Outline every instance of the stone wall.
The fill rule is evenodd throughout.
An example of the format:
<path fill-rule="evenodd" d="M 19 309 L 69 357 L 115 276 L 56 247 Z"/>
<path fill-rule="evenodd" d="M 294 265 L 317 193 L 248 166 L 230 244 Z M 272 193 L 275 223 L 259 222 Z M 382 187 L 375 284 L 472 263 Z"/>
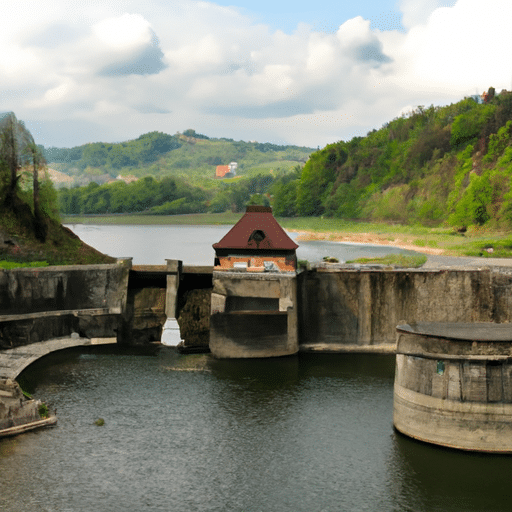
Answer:
<path fill-rule="evenodd" d="M 14 381 L 10 379 L 0 379 L 0 431 L 9 428 L 40 420 L 40 416 L 38 410 L 39 404 L 37 401 L 27 399 L 23 394 L 18 384 Z"/>
<path fill-rule="evenodd" d="M 320 345 L 365 347 L 396 343 L 396 325 L 403 322 L 425 321 L 438 322 L 510 322 L 512 315 L 512 275 L 489 270 L 415 270 L 359 269 L 353 270 L 311 271 L 299 274 L 300 332 L 300 342 L 305 348 Z"/>

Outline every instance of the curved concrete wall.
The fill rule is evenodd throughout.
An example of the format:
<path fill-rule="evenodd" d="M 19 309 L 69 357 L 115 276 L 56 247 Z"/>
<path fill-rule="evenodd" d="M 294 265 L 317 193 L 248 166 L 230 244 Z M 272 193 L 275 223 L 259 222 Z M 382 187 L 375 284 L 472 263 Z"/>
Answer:
<path fill-rule="evenodd" d="M 394 392 L 394 425 L 400 432 L 417 439 L 432 443 L 459 449 L 494 452 L 512 452 L 512 327 L 507 324 L 476 324 L 468 326 L 475 336 L 471 339 L 449 339 L 436 335 L 398 331 L 398 338 Z M 493 329 L 499 335 L 508 330 L 510 340 L 492 341 Z M 487 330 L 488 338 L 483 340 L 478 334 L 479 329 Z"/>

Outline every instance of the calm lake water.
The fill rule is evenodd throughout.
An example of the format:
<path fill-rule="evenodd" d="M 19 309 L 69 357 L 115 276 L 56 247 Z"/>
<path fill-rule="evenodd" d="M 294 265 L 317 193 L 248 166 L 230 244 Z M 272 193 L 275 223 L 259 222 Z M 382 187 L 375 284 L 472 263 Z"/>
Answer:
<path fill-rule="evenodd" d="M 229 230 L 232 226 L 181 226 L 177 225 L 155 226 L 134 226 L 124 225 L 116 226 L 73 224 L 66 225 L 86 243 L 105 253 L 115 257 L 133 257 L 133 264 L 165 264 L 165 259 L 178 259 L 189 265 L 212 265 L 214 258 L 213 244 L 219 241 Z M 387 246 L 378 246 L 319 241 L 305 242 L 300 241 L 297 253 L 298 258 L 314 262 L 321 261 L 324 256 L 336 256 L 341 262 L 362 257 L 375 257 L 393 253 L 413 253 L 411 252 Z M 297 233 L 290 233 L 291 238 L 296 238 Z"/>
<path fill-rule="evenodd" d="M 417 443 L 394 432 L 392 425 L 392 392 L 394 364 L 393 356 L 333 355 L 306 355 L 281 359 L 238 361 L 217 361 L 206 355 L 178 355 L 173 348 L 162 347 L 144 354 L 103 347 L 94 351 L 57 353 L 35 363 L 23 376 L 29 389 L 58 409 L 59 424 L 55 427 L 0 441 L 0 509 L 11 512 L 168 511 L 298 512 L 321 511 L 466 511 L 510 511 L 512 458 L 469 454 Z M 93 423 L 99 416 L 106 421 L 102 428 Z"/>
<path fill-rule="evenodd" d="M 512 457 L 457 452 L 417 442 L 396 433 L 392 426 L 394 356 L 346 354 L 313 354 L 266 360 L 215 360 L 209 355 L 180 355 L 173 348 L 156 346 L 139 352 L 111 346 L 54 353 L 30 366 L 19 379 L 28 390 L 58 410 L 58 426 L 0 440 L 0 510 L 9 512 L 172 511 L 264 512 L 356 511 L 467 512 L 511 511 L 512 505 Z M 153 231 L 144 226 L 127 237 L 149 255 L 138 263 L 160 263 L 167 258 L 179 258 L 191 263 L 190 255 L 199 254 L 219 238 L 220 226 L 213 240 L 205 240 L 209 227 L 186 228 L 202 235 L 201 243 L 188 254 L 174 246 L 168 231 L 156 229 L 151 247 L 139 231 Z M 132 256 L 131 246 L 124 246 L 116 256 Z M 101 416 L 106 425 L 98 427 L 93 422 Z M 155 262 L 152 253 L 166 246 Z M 116 226 L 109 237 L 124 230 Z"/>

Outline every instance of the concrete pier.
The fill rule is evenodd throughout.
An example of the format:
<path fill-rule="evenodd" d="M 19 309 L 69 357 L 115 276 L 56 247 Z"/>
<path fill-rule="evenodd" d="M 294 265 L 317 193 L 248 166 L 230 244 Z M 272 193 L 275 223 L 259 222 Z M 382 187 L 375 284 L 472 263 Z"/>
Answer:
<path fill-rule="evenodd" d="M 508 453 L 512 453 L 512 324 L 472 323 L 429 323 L 423 322 L 397 326 L 397 349 L 394 394 L 394 425 L 398 431 L 411 437 L 434 444 L 466 450 Z"/>
<path fill-rule="evenodd" d="M 295 272 L 258 273 L 221 271 L 214 272 L 211 302 L 210 333 L 210 348 L 214 357 L 225 358 L 275 357 L 295 354 L 299 351 L 297 305 L 297 278 Z"/>

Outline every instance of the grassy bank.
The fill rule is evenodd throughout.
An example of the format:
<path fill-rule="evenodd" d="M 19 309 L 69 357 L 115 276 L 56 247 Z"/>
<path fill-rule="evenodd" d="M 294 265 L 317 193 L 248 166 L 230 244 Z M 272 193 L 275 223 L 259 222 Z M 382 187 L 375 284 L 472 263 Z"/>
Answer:
<path fill-rule="evenodd" d="M 103 215 L 71 215 L 62 217 L 63 224 L 82 224 L 115 225 L 231 225 L 237 222 L 243 214 L 236 214 L 229 212 L 224 213 L 209 214 L 167 215 L 123 214 Z"/>
<path fill-rule="evenodd" d="M 359 222 L 340 219 L 324 219 L 317 217 L 304 217 L 300 218 L 279 218 L 279 222 L 285 229 L 304 232 L 303 239 L 309 239 L 365 243 L 403 247 L 426 253 L 459 256 L 512 257 L 512 233 L 495 231 L 488 229 L 469 228 L 467 232 L 462 234 L 455 231 L 451 228 L 440 227 L 432 228 L 421 226 L 409 226 L 394 224 Z M 65 224 L 84 223 L 82 224 L 135 225 L 234 225 L 243 214 L 228 213 L 210 214 L 212 213 L 170 216 L 161 216 L 137 214 L 129 215 L 67 216 L 62 219 Z"/>

